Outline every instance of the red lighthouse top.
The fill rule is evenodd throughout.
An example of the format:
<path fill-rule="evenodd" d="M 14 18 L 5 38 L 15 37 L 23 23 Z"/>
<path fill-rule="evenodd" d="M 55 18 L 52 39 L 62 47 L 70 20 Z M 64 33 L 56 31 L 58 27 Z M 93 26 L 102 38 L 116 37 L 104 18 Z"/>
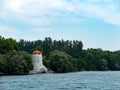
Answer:
<path fill-rule="evenodd" d="M 33 51 L 33 54 L 42 54 L 42 52 L 38 50 Z"/>

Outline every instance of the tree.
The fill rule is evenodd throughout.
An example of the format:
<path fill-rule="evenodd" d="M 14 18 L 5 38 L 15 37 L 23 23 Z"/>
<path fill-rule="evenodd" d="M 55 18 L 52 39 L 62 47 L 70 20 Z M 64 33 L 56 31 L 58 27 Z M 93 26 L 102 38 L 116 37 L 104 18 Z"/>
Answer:
<path fill-rule="evenodd" d="M 55 72 L 60 73 L 69 72 L 71 67 L 69 66 L 71 66 L 69 60 L 69 59 L 72 57 L 67 54 L 63 52 L 56 50 L 50 53 L 50 68 Z"/>
<path fill-rule="evenodd" d="M 28 71 L 32 69 L 32 64 L 31 59 L 27 53 L 23 52 L 18 52 L 14 50 L 13 51 L 9 51 L 9 53 L 7 55 L 7 70 L 6 74 L 14 74 L 12 75 L 19 74 L 26 74 L 30 72 Z"/>
<path fill-rule="evenodd" d="M 6 70 L 7 63 L 5 58 L 3 54 L 2 56 L 0 53 L 0 74 L 4 74 L 4 73 Z"/>
<path fill-rule="evenodd" d="M 74 39 L 73 43 L 72 47 L 73 46 L 72 52 L 72 56 L 75 58 L 79 58 L 82 51 L 83 45 L 81 41 L 76 40 L 76 42 Z"/>
<path fill-rule="evenodd" d="M 4 38 L 0 36 L 0 53 L 2 54 L 6 52 L 5 45 L 6 45 L 5 42 L 5 38 Z"/>
<path fill-rule="evenodd" d="M 17 50 L 18 52 L 18 43 L 16 42 L 17 41 L 11 38 L 6 39 L 0 36 L 0 53 L 2 54 L 6 54 L 6 53 L 10 51 L 8 50 Z"/>
<path fill-rule="evenodd" d="M 103 59 L 99 59 L 101 60 L 98 60 L 97 65 L 97 70 L 101 71 L 108 70 L 108 64 L 107 60 Z"/>

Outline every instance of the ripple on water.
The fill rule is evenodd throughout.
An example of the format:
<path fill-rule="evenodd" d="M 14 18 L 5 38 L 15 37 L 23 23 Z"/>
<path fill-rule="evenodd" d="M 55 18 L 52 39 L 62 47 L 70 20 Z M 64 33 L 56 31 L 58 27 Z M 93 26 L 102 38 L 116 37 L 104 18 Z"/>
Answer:
<path fill-rule="evenodd" d="M 33 75 L 15 76 L 1 76 L 0 79 L 0 90 L 120 90 L 120 86 L 119 81 L 120 83 L 120 72 L 78 72 L 76 73 L 55 74 L 39 74 Z"/>

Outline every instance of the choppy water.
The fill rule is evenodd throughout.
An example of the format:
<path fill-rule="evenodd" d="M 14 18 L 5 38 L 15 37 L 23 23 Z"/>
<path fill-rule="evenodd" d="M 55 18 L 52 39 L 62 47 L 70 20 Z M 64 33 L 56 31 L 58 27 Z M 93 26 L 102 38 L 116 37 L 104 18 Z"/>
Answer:
<path fill-rule="evenodd" d="M 114 72 L 108 71 L 110 72 L 80 72 L 74 73 L 56 74 L 39 74 L 33 75 L 15 76 L 0 76 L 0 90 L 120 90 L 120 72 Z"/>

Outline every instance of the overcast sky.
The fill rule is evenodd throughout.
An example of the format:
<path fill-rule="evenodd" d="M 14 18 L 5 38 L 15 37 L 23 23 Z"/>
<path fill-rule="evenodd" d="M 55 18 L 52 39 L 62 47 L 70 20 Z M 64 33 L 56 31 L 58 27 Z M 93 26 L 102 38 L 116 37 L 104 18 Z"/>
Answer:
<path fill-rule="evenodd" d="M 70 40 L 80 40 L 84 43 L 84 48 L 101 48 L 105 50 L 120 50 L 120 0 L 0 0 L 0 35 L 1 35 L 7 38 L 9 37 L 13 38 L 17 40 L 21 39 L 32 40 L 43 39 L 46 37 L 50 37 L 57 40 L 61 39 Z"/>

